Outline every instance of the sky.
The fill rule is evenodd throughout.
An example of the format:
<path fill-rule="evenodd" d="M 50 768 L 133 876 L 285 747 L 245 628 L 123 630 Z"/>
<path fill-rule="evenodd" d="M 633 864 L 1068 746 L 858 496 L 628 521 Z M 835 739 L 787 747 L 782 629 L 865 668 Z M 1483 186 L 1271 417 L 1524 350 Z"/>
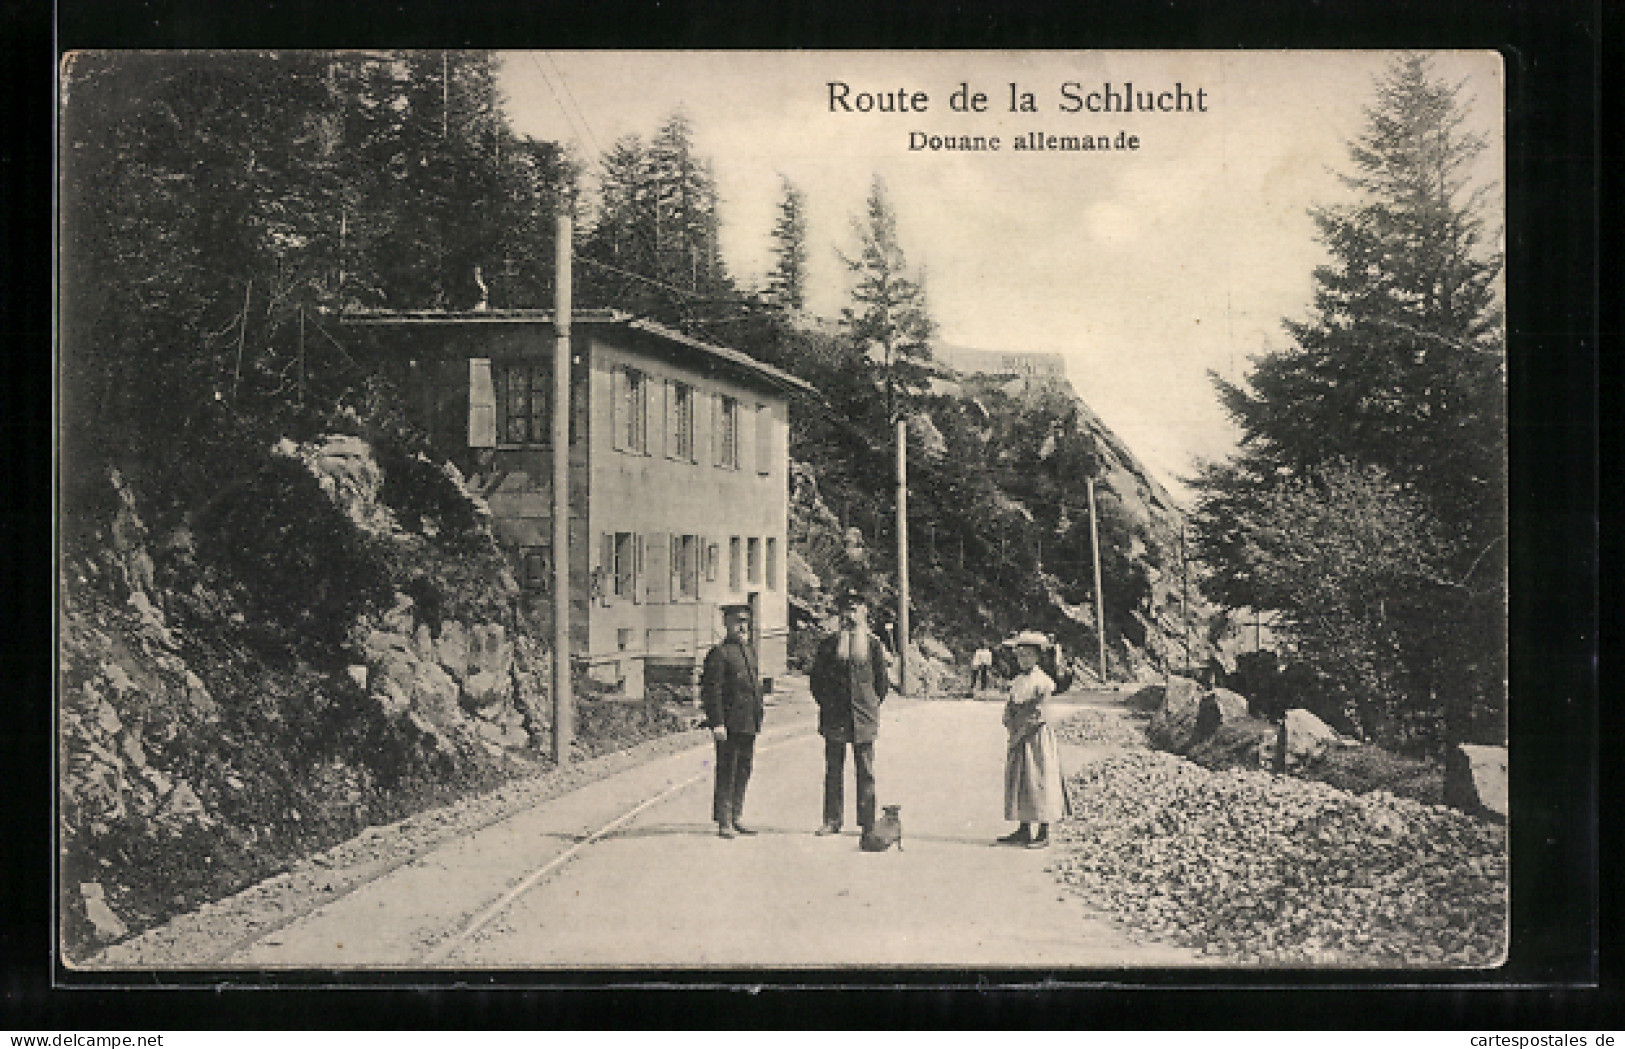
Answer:
<path fill-rule="evenodd" d="M 1308 209 L 1351 199 L 1337 173 L 1350 171 L 1346 143 L 1362 131 L 1374 84 L 1392 56 L 1383 52 L 1093 52 L 1071 51 L 834 52 L 508 52 L 501 63 L 504 104 L 517 133 L 568 143 L 588 166 L 621 135 L 649 137 L 678 106 L 691 118 L 697 151 L 711 160 L 720 196 L 722 252 L 733 276 L 747 286 L 761 285 L 772 262 L 770 233 L 786 176 L 806 197 L 809 309 L 833 318 L 847 300 L 850 280 L 836 253 L 856 245 L 853 226 L 876 175 L 884 180 L 909 264 L 922 269 L 939 340 L 958 347 L 1062 354 L 1074 389 L 1178 498 L 1199 461 L 1225 458 L 1239 435 L 1218 404 L 1209 371 L 1235 382 L 1245 376 L 1250 356 L 1287 345 L 1282 320 L 1308 317 L 1314 267 L 1325 261 Z M 1473 174 L 1493 186 L 1491 229 L 1500 233 L 1503 93 L 1500 60 L 1492 51 L 1435 53 L 1435 71 L 1472 103 L 1469 126 L 1490 141 Z M 1138 149 L 1020 151 L 1014 139 L 1040 136 L 1138 137 Z M 1171 111 L 1090 113 L 1128 83 Z M 997 150 L 911 149 L 923 136 L 1000 138 Z M 963 85 L 962 112 L 951 103 Z"/>

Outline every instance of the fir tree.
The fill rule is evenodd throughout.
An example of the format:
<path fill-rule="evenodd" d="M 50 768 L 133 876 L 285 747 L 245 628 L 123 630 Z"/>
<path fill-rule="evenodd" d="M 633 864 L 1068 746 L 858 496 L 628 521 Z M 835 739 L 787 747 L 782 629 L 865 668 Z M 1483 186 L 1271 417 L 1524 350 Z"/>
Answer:
<path fill-rule="evenodd" d="M 1425 55 L 1404 55 L 1379 79 L 1364 131 L 1349 145 L 1352 170 L 1343 180 L 1361 195 L 1356 203 L 1317 209 L 1312 214 L 1332 262 L 1316 270 L 1315 304 L 1308 320 L 1286 323 L 1292 346 L 1257 358 L 1243 386 L 1216 380 L 1222 402 L 1243 431 L 1242 451 L 1231 463 L 1209 469 L 1201 480 L 1203 541 L 1218 591 L 1234 603 L 1266 608 L 1284 599 L 1277 575 L 1294 569 L 1284 562 L 1241 555 L 1286 484 L 1305 482 L 1332 496 L 1326 477 L 1333 463 L 1375 468 L 1394 485 L 1395 499 L 1423 499 L 1425 515 L 1449 541 L 1425 568 L 1402 580 L 1385 576 L 1395 601 L 1416 611 L 1415 627 L 1437 642 L 1429 653 L 1411 651 L 1402 678 L 1416 707 L 1444 705 L 1456 711 L 1496 707 L 1504 687 L 1504 397 L 1502 320 L 1495 287 L 1501 259 L 1484 244 L 1483 189 L 1470 188 L 1467 169 L 1485 143 L 1463 129 L 1468 113 L 1459 86 L 1438 82 Z M 1329 646 L 1360 643 L 1356 637 L 1315 632 L 1310 615 L 1288 605 L 1303 638 Z M 1364 492 L 1372 500 L 1388 489 L 1368 486 Z"/>
<path fill-rule="evenodd" d="M 770 303 L 785 313 L 795 313 L 804 309 L 807 254 L 805 204 L 804 194 L 787 178 L 781 177 L 783 195 L 778 208 L 778 216 L 771 233 L 775 263 L 769 275 L 765 298 Z"/>
<path fill-rule="evenodd" d="M 898 237 L 896 214 L 888 199 L 883 181 L 877 175 L 873 180 L 863 219 L 853 222 L 859 248 L 854 256 L 839 256 L 854 277 L 853 305 L 842 310 L 842 324 L 854 348 L 883 369 L 886 417 L 894 420 L 902 404 L 925 393 L 930 375 L 924 363 L 932 357 L 928 341 L 935 328 L 927 309 L 923 280 L 917 275 L 911 275 Z"/>

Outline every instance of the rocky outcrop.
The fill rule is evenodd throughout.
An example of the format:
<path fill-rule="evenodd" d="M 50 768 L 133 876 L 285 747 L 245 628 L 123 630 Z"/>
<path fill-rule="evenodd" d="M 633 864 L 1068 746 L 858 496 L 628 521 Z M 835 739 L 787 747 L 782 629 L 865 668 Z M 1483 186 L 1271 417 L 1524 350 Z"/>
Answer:
<path fill-rule="evenodd" d="M 1209 738 L 1223 726 L 1235 724 L 1248 718 L 1249 711 L 1247 698 L 1225 688 L 1215 688 L 1201 694 L 1195 728 L 1195 738 L 1201 740 Z"/>
<path fill-rule="evenodd" d="M 1341 744 L 1341 738 L 1338 733 L 1309 711 L 1297 707 L 1287 711 L 1281 725 L 1276 757 L 1282 769 L 1289 770 L 1312 764 L 1318 760 L 1330 749 Z"/>
<path fill-rule="evenodd" d="M 1161 700 L 1152 717 L 1147 730 L 1147 738 L 1154 747 L 1180 754 L 1195 742 L 1201 696 L 1200 686 L 1196 682 L 1180 677 L 1171 677 L 1162 688 Z"/>
<path fill-rule="evenodd" d="M 1457 744 L 1446 753 L 1444 769 L 1444 802 L 1465 812 L 1506 820 L 1508 814 L 1508 778 L 1507 747 Z"/>
<path fill-rule="evenodd" d="M 300 445 L 284 438 L 274 449 L 276 453 L 300 459 L 316 478 L 322 489 L 358 528 L 373 534 L 389 534 L 397 528 L 394 514 L 378 500 L 384 477 L 367 442 L 359 437 L 347 435 L 329 435 Z"/>

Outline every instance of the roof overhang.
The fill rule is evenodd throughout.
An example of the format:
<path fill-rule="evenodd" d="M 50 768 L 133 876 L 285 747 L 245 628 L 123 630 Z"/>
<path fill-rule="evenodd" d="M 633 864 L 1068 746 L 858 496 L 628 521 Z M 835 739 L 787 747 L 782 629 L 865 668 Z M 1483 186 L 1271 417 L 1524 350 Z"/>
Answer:
<path fill-rule="evenodd" d="M 570 326 L 619 330 L 641 336 L 639 341 L 663 347 L 677 355 L 695 356 L 722 370 L 784 392 L 816 394 L 816 389 L 804 380 L 760 361 L 741 351 L 706 343 L 652 321 L 619 311 L 597 309 L 573 311 Z M 554 326 L 554 311 L 531 309 L 457 310 L 351 310 L 340 314 L 340 324 L 379 327 L 505 325 Z"/>

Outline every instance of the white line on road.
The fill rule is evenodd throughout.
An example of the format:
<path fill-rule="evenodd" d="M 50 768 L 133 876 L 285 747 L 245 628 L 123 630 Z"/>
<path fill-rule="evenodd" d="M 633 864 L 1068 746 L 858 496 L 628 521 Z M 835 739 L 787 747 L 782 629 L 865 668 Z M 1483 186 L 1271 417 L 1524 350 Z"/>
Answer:
<path fill-rule="evenodd" d="M 643 801 L 575 844 L 521 881 L 458 932 L 440 944 L 423 958 L 423 964 L 432 965 L 440 962 L 524 894 L 589 846 L 609 835 L 646 810 L 675 794 L 707 779 L 712 773 L 703 772 L 677 783 L 658 794 Z M 801 740 L 806 733 L 798 732 L 760 748 L 758 753 L 767 753 Z"/>

